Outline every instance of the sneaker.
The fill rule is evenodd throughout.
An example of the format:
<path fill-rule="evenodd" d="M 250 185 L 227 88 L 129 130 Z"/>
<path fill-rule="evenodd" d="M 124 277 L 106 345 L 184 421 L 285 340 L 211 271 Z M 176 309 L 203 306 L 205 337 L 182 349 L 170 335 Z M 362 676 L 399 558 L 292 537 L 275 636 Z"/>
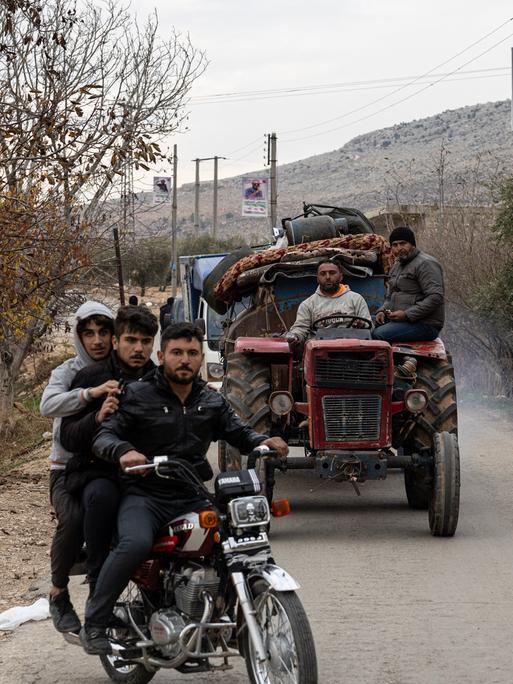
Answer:
<path fill-rule="evenodd" d="M 112 645 L 107 637 L 105 628 L 90 627 L 84 626 L 80 631 L 79 637 L 85 652 L 91 655 L 108 655 L 112 654 Z"/>
<path fill-rule="evenodd" d="M 50 594 L 49 601 L 49 611 L 54 625 L 57 631 L 62 632 L 73 632 L 78 633 L 81 627 L 81 623 L 79 618 L 74 609 L 70 599 L 68 590 L 67 589 L 54 596 Z"/>

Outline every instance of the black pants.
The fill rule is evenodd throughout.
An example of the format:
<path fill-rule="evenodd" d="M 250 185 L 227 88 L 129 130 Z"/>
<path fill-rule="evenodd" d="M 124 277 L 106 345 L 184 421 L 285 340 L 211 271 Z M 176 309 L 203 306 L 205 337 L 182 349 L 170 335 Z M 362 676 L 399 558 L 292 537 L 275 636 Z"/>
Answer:
<path fill-rule="evenodd" d="M 80 500 L 68 493 L 64 483 L 64 470 L 51 470 L 49 482 L 50 490 L 50 500 L 55 512 L 57 520 L 57 526 L 52 541 L 50 554 L 51 564 L 52 584 L 57 587 L 64 588 L 69 584 L 69 573 L 77 558 L 83 543 L 83 517 Z"/>
<path fill-rule="evenodd" d="M 87 484 L 82 492 L 83 524 L 84 536 L 87 549 L 87 568 L 88 578 L 91 585 L 95 585 L 102 566 L 110 551 L 113 536 L 116 529 L 117 512 L 120 500 L 120 493 L 118 483 L 106 478 L 96 478 Z"/>
<path fill-rule="evenodd" d="M 198 498 L 183 500 L 176 500 L 165 501 L 141 495 L 128 494 L 122 498 L 118 514 L 118 542 L 103 565 L 92 596 L 86 605 L 85 625 L 103 628 L 107 625 L 117 600 L 136 569 L 147 557 L 152 547 L 154 538 L 161 527 L 179 514 L 192 511 L 203 505 L 208 506 L 208 502 Z"/>

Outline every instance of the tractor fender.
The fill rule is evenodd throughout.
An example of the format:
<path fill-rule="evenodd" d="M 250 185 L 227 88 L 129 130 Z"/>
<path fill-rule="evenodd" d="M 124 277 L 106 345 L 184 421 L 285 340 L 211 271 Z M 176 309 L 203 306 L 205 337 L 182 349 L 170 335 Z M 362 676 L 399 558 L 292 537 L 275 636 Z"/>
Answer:
<path fill-rule="evenodd" d="M 440 338 L 436 338 L 434 341 L 422 341 L 402 342 L 392 343 L 392 350 L 394 354 L 407 354 L 415 356 L 420 356 L 444 360 L 448 360 L 448 356 L 444 344 Z"/>
<path fill-rule="evenodd" d="M 289 343 L 286 339 L 281 338 L 259 337 L 240 337 L 236 340 L 234 351 L 239 353 L 286 354 L 291 354 Z"/>

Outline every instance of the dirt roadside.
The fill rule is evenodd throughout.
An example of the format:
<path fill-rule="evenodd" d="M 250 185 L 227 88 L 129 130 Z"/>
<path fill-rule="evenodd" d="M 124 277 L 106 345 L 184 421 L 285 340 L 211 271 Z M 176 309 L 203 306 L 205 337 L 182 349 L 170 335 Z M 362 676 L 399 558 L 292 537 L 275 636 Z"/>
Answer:
<path fill-rule="evenodd" d="M 0 575 L 3 579 L 0 597 L 0 612 L 16 605 L 28 605 L 47 592 L 49 585 L 49 546 L 55 525 L 48 497 L 48 458 L 50 446 L 49 441 L 33 451 L 29 462 L 0 477 Z"/>

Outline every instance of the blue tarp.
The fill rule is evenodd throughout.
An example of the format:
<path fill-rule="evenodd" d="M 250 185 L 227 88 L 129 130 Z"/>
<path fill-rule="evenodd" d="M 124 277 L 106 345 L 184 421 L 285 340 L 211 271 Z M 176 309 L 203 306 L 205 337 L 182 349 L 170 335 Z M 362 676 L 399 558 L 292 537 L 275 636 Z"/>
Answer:
<path fill-rule="evenodd" d="M 193 273 L 193 287 L 201 292 L 203 287 L 203 283 L 205 279 L 211 272 L 216 265 L 221 261 L 225 254 L 212 255 L 197 257 L 194 262 Z"/>

